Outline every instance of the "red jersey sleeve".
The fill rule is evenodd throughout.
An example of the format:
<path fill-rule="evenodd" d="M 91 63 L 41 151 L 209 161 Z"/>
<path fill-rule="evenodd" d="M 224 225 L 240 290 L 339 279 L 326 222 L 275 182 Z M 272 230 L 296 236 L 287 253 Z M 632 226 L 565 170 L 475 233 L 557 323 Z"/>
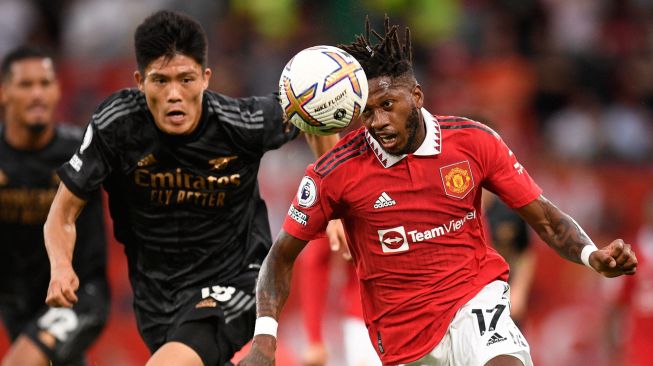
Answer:
<path fill-rule="evenodd" d="M 322 179 L 313 169 L 313 163 L 306 168 L 306 174 L 301 181 L 297 193 L 292 202 L 287 213 L 283 226 L 284 230 L 291 235 L 299 239 L 308 241 L 313 239 L 325 231 L 328 221 L 333 217 L 333 205 Z"/>
<path fill-rule="evenodd" d="M 518 161 L 514 154 L 503 141 L 497 133 L 492 137 L 486 137 L 487 144 L 483 144 L 485 148 L 483 153 L 487 172 L 486 176 L 485 187 L 499 196 L 506 204 L 512 208 L 519 208 L 533 201 L 542 193 L 542 189 L 537 185 L 525 169 Z"/>

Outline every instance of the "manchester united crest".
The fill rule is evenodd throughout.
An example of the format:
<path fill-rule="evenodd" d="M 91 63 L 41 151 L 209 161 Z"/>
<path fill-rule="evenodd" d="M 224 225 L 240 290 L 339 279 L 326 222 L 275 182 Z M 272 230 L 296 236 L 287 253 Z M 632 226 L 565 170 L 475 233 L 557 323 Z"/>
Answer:
<path fill-rule="evenodd" d="M 460 199 L 463 199 L 474 187 L 474 181 L 471 168 L 468 161 L 462 161 L 439 168 L 442 179 L 446 195 Z"/>

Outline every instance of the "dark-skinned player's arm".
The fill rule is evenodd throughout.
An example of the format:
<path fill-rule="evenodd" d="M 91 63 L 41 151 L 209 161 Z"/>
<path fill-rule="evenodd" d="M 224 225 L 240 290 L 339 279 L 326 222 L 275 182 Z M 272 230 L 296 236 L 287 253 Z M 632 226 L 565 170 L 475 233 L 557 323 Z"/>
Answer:
<path fill-rule="evenodd" d="M 76 220 L 87 202 L 72 193 L 64 184 L 60 183 L 59 187 L 49 211 L 44 227 L 44 234 L 45 244 L 50 263 L 51 275 L 46 301 L 49 306 L 56 307 L 72 307 L 78 300 L 75 293 L 79 286 L 79 280 L 72 266 L 72 260 L 76 237 Z"/>
<path fill-rule="evenodd" d="M 603 248 L 597 249 L 592 241 L 575 220 L 558 208 L 544 197 L 540 195 L 536 200 L 516 210 L 522 217 L 548 245 L 557 251 L 559 255 L 571 261 L 587 265 L 606 277 L 616 277 L 622 275 L 635 275 L 637 264 L 637 258 L 630 245 L 625 243 L 622 239 L 616 239 Z"/>
<path fill-rule="evenodd" d="M 287 233 L 282 229 L 270 250 L 261 268 L 256 288 L 257 320 L 257 329 L 259 326 L 259 320 L 263 317 L 268 317 L 277 321 L 289 294 L 294 262 L 299 254 L 306 245 L 308 241 L 301 240 Z M 243 366 L 261 366 L 274 365 L 274 355 L 276 347 L 276 337 L 268 334 L 257 334 L 260 330 L 256 329 L 251 349 L 247 355 L 238 365 Z M 273 332 L 276 333 L 276 324 Z"/>

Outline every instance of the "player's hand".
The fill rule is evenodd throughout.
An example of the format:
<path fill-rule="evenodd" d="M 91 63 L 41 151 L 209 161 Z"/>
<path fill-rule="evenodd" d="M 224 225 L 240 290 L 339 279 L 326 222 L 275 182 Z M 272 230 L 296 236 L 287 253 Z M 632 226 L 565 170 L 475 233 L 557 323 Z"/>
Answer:
<path fill-rule="evenodd" d="M 316 343 L 309 345 L 302 358 L 302 366 L 325 366 L 327 361 L 327 354 L 326 349 L 323 343 Z"/>
<path fill-rule="evenodd" d="M 598 272 L 604 276 L 610 278 L 626 274 L 627 275 L 632 275 L 636 273 L 636 269 L 638 262 L 635 254 L 632 250 L 631 245 L 625 243 L 620 238 L 610 243 L 609 245 L 594 252 L 590 255 L 589 260 L 590 265 Z"/>
<path fill-rule="evenodd" d="M 52 307 L 64 307 L 71 308 L 78 300 L 78 299 L 75 293 L 79 287 L 79 280 L 71 265 L 66 266 L 62 266 L 51 270 L 51 277 L 45 303 Z"/>
<path fill-rule="evenodd" d="M 276 337 L 268 335 L 256 335 L 253 340 L 252 345 L 248 353 L 236 366 L 275 366 Z"/>
<path fill-rule="evenodd" d="M 341 220 L 331 220 L 328 225 L 326 231 L 327 236 L 329 240 L 329 244 L 332 251 L 336 252 L 340 252 L 343 258 L 347 260 L 351 260 L 351 255 L 348 248 L 345 234 L 343 226 Z"/>

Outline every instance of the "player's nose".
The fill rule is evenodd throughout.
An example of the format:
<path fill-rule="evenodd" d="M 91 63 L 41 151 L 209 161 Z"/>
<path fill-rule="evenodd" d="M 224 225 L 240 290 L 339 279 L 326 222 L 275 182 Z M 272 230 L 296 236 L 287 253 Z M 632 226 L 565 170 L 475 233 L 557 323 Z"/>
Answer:
<path fill-rule="evenodd" d="M 371 121 L 370 126 L 372 129 L 377 131 L 382 129 L 389 124 L 389 119 L 386 113 L 382 112 L 384 111 L 375 110 Z"/>
<path fill-rule="evenodd" d="M 180 86 L 176 83 L 173 82 L 168 86 L 167 91 L 166 99 L 169 103 L 173 103 L 182 101 L 181 90 Z"/>

